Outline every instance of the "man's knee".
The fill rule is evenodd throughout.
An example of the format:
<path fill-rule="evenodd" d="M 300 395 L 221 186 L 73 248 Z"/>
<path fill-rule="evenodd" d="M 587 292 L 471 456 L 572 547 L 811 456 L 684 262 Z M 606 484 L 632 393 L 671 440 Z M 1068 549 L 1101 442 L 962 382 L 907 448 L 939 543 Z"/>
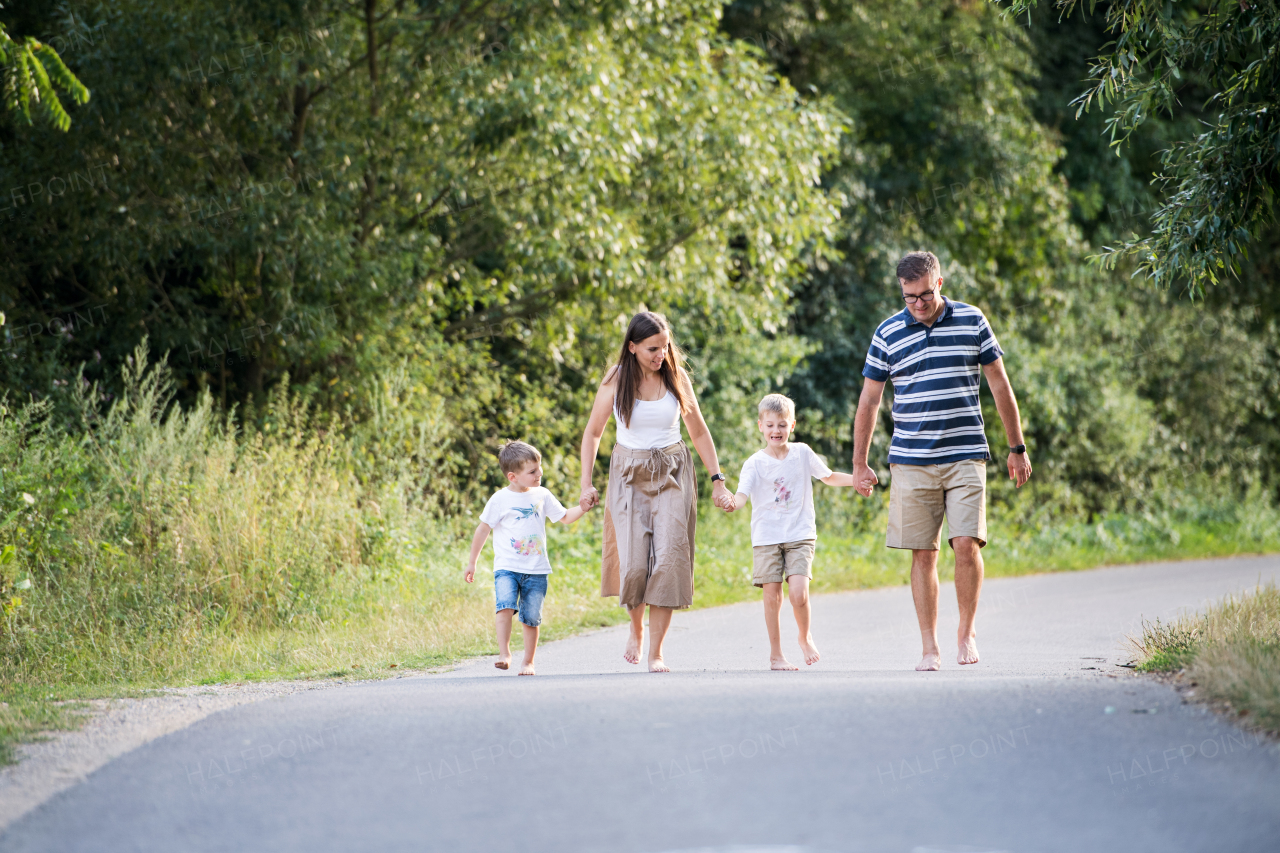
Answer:
<path fill-rule="evenodd" d="M 980 540 L 974 537 L 966 536 L 958 536 L 948 540 L 954 552 L 958 555 L 962 554 L 975 556 L 980 553 L 981 545 Z"/>
<path fill-rule="evenodd" d="M 912 566 L 913 570 L 922 570 L 927 571 L 936 569 L 939 553 L 936 549 L 930 550 L 912 550 Z"/>

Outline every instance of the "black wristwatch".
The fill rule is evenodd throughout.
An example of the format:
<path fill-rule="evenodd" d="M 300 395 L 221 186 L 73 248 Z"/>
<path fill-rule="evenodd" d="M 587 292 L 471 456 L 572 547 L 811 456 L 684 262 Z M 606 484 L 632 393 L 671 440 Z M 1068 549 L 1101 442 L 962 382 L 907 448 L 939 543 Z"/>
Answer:
<path fill-rule="evenodd" d="M 1026 451 L 1026 444 L 1020 444 L 1010 448 L 1010 453 L 1015 454 L 1024 454 Z"/>
<path fill-rule="evenodd" d="M 723 473 L 717 473 L 710 478 L 712 482 L 720 481 L 724 481 L 727 479 Z"/>

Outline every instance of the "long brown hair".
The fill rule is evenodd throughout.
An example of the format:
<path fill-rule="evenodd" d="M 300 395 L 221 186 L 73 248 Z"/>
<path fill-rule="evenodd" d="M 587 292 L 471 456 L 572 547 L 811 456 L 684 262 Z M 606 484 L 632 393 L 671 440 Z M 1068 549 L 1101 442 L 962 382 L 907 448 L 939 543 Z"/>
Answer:
<path fill-rule="evenodd" d="M 617 416 L 629 427 L 631 414 L 635 404 L 643 370 L 635 354 L 630 351 L 629 344 L 639 342 L 665 331 L 670 335 L 670 341 L 666 356 L 659 370 L 665 386 L 676 397 L 681 415 L 687 414 L 692 405 L 691 395 L 680 376 L 685 357 L 675 342 L 669 323 L 663 315 L 647 311 L 638 313 L 632 318 L 628 326 L 613 373 L 617 380 L 615 395 L 615 405 Z"/>

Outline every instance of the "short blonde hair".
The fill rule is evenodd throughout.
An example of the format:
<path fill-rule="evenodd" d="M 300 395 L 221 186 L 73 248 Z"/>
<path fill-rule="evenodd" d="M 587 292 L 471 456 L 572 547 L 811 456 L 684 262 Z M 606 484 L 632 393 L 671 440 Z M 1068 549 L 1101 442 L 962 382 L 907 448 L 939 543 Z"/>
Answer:
<path fill-rule="evenodd" d="M 785 395 L 773 393 L 764 397 L 758 405 L 758 413 L 761 417 L 766 412 L 772 412 L 784 415 L 789 420 L 795 420 L 795 403 Z"/>
<path fill-rule="evenodd" d="M 522 473 L 528 462 L 541 462 L 541 453 L 529 444 L 522 441 L 514 440 L 506 443 L 500 448 L 498 456 L 500 465 L 504 474 L 513 473 Z"/>

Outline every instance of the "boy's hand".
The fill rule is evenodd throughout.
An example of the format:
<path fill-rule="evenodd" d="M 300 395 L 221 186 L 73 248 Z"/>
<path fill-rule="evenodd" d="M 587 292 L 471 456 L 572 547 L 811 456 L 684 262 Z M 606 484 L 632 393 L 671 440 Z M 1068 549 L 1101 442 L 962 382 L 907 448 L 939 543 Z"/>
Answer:
<path fill-rule="evenodd" d="M 469 583 L 473 582 L 476 569 L 474 565 L 467 567 L 464 576 L 465 582 Z"/>

